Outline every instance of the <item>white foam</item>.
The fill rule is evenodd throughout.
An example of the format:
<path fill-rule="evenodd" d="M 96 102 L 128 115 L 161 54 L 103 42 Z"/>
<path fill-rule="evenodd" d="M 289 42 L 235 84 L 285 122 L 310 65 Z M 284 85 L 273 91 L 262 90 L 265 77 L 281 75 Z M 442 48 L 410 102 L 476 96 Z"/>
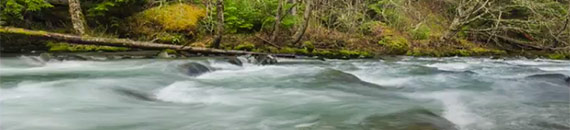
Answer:
<path fill-rule="evenodd" d="M 540 70 L 547 71 L 570 71 L 570 66 L 566 66 L 568 67 L 539 67 Z"/>
<path fill-rule="evenodd" d="M 541 61 L 525 60 L 507 60 L 509 61 L 505 61 L 505 63 L 517 65 L 541 65 L 550 64 L 552 63 Z"/>
<path fill-rule="evenodd" d="M 485 118 L 474 113 L 469 109 L 471 108 L 464 103 L 469 101 L 465 98 L 472 97 L 476 97 L 470 93 L 462 91 L 457 91 L 453 90 L 451 91 L 446 91 L 426 93 L 419 93 L 409 94 L 410 97 L 415 98 L 430 99 L 434 99 L 439 101 L 444 105 L 444 110 L 443 117 L 447 119 L 457 125 L 461 129 L 468 129 L 479 128 L 490 129 L 495 125 L 490 122 Z"/>
<path fill-rule="evenodd" d="M 436 68 L 440 70 L 451 71 L 463 71 L 469 67 L 470 67 L 470 64 L 466 63 L 435 63 L 433 64 L 429 64 L 425 66 L 430 67 Z"/>

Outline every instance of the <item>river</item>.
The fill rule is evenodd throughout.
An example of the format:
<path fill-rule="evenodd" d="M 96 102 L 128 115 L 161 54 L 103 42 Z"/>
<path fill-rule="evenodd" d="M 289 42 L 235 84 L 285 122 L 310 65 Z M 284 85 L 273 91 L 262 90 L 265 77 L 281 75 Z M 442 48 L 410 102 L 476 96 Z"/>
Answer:
<path fill-rule="evenodd" d="M 443 58 L 394 57 L 383 60 L 329 60 L 325 61 L 278 59 L 282 64 L 264 66 L 249 64 L 238 66 L 216 58 L 169 59 L 142 59 L 99 61 L 51 61 L 43 62 L 35 57 L 23 57 L 1 58 L 0 63 L 0 129 L 5 130 L 214 130 L 246 130 L 335 129 L 379 129 L 394 130 L 403 129 L 513 130 L 562 130 L 570 128 L 570 91 L 567 77 L 570 73 L 570 61 L 539 59 L 515 59 L 461 58 L 457 57 Z M 190 77 L 179 67 L 190 62 L 206 65 L 212 72 Z"/>

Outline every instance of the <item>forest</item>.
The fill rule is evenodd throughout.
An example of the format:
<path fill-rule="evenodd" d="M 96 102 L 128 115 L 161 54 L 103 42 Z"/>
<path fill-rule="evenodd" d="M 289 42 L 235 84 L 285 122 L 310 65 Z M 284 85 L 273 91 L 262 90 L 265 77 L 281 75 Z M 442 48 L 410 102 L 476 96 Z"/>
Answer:
<path fill-rule="evenodd" d="M 92 40 L 85 43 L 86 38 L 122 39 L 122 41 L 142 41 L 158 45 L 149 48 L 162 50 L 177 55 L 183 47 L 197 48 L 207 52 L 211 48 L 222 50 L 238 50 L 250 52 L 303 55 L 342 59 L 357 58 L 369 58 L 388 55 L 429 56 L 437 57 L 458 56 L 514 56 L 541 57 L 555 59 L 570 59 L 570 1 L 566 0 L 2 0 L 0 6 L 0 32 L 1 52 L 6 53 L 44 52 L 103 52 L 134 51 L 148 48 L 137 46 L 124 46 L 120 39 L 117 46 L 108 43 L 104 40 Z M 57 38 L 42 33 L 65 34 Z M 41 35 L 34 35 L 28 31 L 39 31 Z M 68 36 L 75 36 L 80 40 L 70 40 Z"/>

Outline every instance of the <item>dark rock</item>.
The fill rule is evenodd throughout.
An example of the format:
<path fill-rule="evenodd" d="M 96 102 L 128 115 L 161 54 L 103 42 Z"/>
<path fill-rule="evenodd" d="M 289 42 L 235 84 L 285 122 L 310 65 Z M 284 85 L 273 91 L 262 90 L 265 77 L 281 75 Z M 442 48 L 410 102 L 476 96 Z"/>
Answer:
<path fill-rule="evenodd" d="M 191 63 L 187 63 L 180 66 L 184 73 L 191 76 L 197 76 L 211 71 L 211 69 L 207 66 L 200 63 L 192 62 Z"/>
<path fill-rule="evenodd" d="M 257 64 L 266 65 L 274 64 L 278 63 L 277 59 L 274 57 L 270 55 L 257 55 L 259 56 L 255 56 L 255 58 L 257 62 Z"/>
<path fill-rule="evenodd" d="M 359 124 L 366 129 L 375 130 L 457 130 L 454 124 L 446 119 L 435 114 L 427 110 L 423 109 L 412 109 L 396 113 L 384 115 L 374 115 L 366 118 Z"/>
<path fill-rule="evenodd" d="M 146 94 L 140 92 L 134 91 L 136 90 L 124 89 L 115 89 L 115 91 L 122 95 L 129 97 L 131 97 L 139 100 L 150 101 L 155 101 L 155 99 Z"/>

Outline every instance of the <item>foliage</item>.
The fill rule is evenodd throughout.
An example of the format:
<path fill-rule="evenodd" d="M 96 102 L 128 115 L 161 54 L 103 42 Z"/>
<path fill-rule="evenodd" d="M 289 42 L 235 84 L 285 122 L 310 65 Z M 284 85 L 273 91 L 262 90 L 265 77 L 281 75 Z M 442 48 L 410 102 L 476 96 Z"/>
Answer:
<path fill-rule="evenodd" d="M 226 31 L 230 33 L 248 32 L 252 32 L 264 28 L 270 28 L 275 21 L 275 17 L 277 6 L 277 0 L 266 0 L 262 1 L 256 0 L 225 0 L 224 7 L 225 5 L 224 14 L 225 19 L 224 23 L 226 26 Z M 283 18 L 280 26 L 287 28 L 290 28 L 297 23 L 296 17 L 289 15 Z M 212 12 L 211 15 L 215 15 Z M 285 7 L 292 6 L 289 5 Z"/>
<path fill-rule="evenodd" d="M 50 4 L 43 0 L 4 0 L 0 1 L 0 10 L 1 8 L 0 17 L 0 21 L 22 20 L 23 20 L 24 16 L 25 13 L 32 12 L 36 12 L 46 8 L 50 8 L 54 6 Z"/>
<path fill-rule="evenodd" d="M 429 27 L 422 25 L 417 28 L 413 30 L 412 29 L 410 33 L 412 37 L 415 40 L 424 40 L 429 39 L 430 35 L 430 31 L 431 31 Z"/>

